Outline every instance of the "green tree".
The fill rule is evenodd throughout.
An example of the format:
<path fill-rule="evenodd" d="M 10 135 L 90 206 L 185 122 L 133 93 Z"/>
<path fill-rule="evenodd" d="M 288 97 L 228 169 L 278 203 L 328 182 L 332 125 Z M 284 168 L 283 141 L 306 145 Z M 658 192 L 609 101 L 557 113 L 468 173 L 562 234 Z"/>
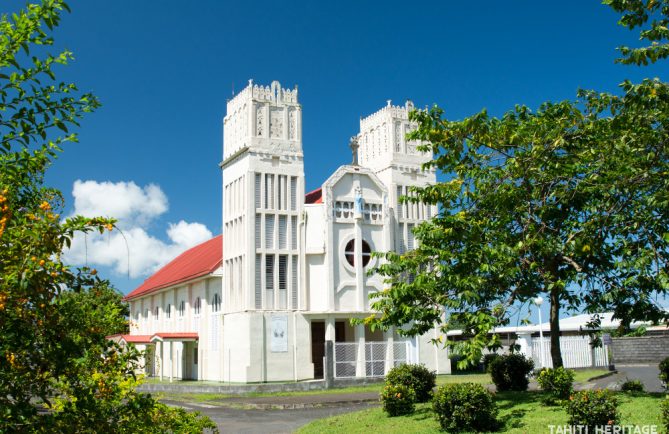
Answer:
<path fill-rule="evenodd" d="M 106 218 L 71 217 L 62 221 L 59 215 L 63 202 L 61 192 L 43 185 L 44 174 L 65 143 L 76 141 L 76 134 L 71 132 L 83 116 L 100 105 L 92 94 L 79 94 L 74 84 L 57 82 L 54 70 L 55 65 L 64 65 L 73 57 L 67 50 L 57 55 L 43 54 L 54 42 L 46 31 L 58 25 L 66 4 L 58 0 L 45 0 L 38 4 L 30 4 L 16 14 L 0 16 L 0 337 L 0 432 L 198 432 L 215 426 L 209 419 L 166 407 L 149 396 L 136 392 L 139 353 L 133 349 L 125 351 L 105 338 L 107 333 L 126 329 L 125 308 L 112 288 L 87 268 L 77 269 L 65 265 L 60 258 L 62 250 L 69 245 L 75 233 L 114 230 L 114 221 Z"/>
<path fill-rule="evenodd" d="M 550 305 L 551 353 L 554 368 L 563 366 L 559 343 L 559 309 L 582 309 L 593 314 L 611 308 L 626 328 L 632 320 L 664 320 L 668 315 L 656 304 L 656 296 L 667 295 L 669 252 L 669 156 L 667 152 L 669 116 L 669 94 L 667 85 L 656 79 L 622 84 L 623 96 L 581 90 L 576 102 L 545 103 L 535 112 L 522 105 L 496 119 L 484 111 L 461 121 L 446 121 L 440 108 L 412 113 L 412 119 L 420 125 L 411 137 L 427 143 L 422 147 L 436 156 L 426 167 L 439 169 L 450 181 L 414 190 L 415 200 L 440 205 L 440 215 L 415 229 L 418 249 L 401 255 L 390 252 L 376 271 L 386 278 L 388 289 L 373 295 L 376 314 L 366 321 L 380 327 L 409 323 L 408 334 L 424 333 L 436 324 L 445 332 L 453 321 L 462 326 L 466 341 L 447 343 L 464 356 L 463 364 L 479 362 L 483 348 L 500 345 L 497 335 L 489 333 L 496 326 L 506 325 L 513 310 L 540 294 L 548 294 Z"/>

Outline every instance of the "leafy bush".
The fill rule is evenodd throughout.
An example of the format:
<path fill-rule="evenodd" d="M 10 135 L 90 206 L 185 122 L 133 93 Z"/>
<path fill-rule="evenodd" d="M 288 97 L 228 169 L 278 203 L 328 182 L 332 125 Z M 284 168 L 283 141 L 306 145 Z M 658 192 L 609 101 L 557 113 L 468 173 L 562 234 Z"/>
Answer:
<path fill-rule="evenodd" d="M 417 402 L 427 402 L 432 398 L 433 389 L 436 385 L 436 373 L 431 371 L 421 364 L 402 364 L 390 370 L 386 376 L 386 384 L 399 385 L 404 385 L 412 389 L 415 393 Z"/>
<path fill-rule="evenodd" d="M 659 376 L 660 380 L 664 383 L 665 387 L 669 389 L 669 357 L 666 358 L 660 362 L 659 367 L 660 372 Z"/>
<path fill-rule="evenodd" d="M 555 369 L 549 368 L 545 368 L 541 370 L 537 378 L 538 383 L 541 389 L 548 393 L 551 401 L 568 399 L 573 390 L 574 371 L 560 367 Z"/>
<path fill-rule="evenodd" d="M 498 411 L 493 400 L 492 394 L 481 385 L 473 383 L 463 383 L 459 384 L 449 384 L 439 387 L 433 399 L 433 409 L 442 429 L 452 432 L 461 431 L 493 431 L 499 426 L 496 417 Z"/>
<path fill-rule="evenodd" d="M 380 397 L 383 409 L 390 417 L 405 415 L 413 413 L 415 409 L 415 401 L 416 396 L 414 390 L 406 385 L 398 384 L 387 384 L 382 391 Z"/>
<path fill-rule="evenodd" d="M 494 360 L 500 357 L 500 354 L 494 353 L 490 353 L 484 355 L 482 360 L 484 373 L 485 372 L 490 372 L 490 366 L 493 360 Z"/>
<path fill-rule="evenodd" d="M 660 405 L 661 409 L 661 418 L 666 432 L 669 432 L 669 398 L 665 398 Z"/>
<path fill-rule="evenodd" d="M 624 392 L 643 392 L 644 390 L 644 384 L 639 380 L 632 380 L 626 379 L 626 381 L 621 384 L 620 390 Z"/>
<path fill-rule="evenodd" d="M 618 402 L 613 393 L 607 390 L 589 390 L 576 393 L 569 398 L 565 405 L 567 413 L 569 417 L 568 425 L 580 425 L 588 427 L 588 432 L 595 432 L 595 427 L 602 427 L 608 425 L 615 425 L 619 416 L 617 410 Z"/>
<path fill-rule="evenodd" d="M 526 358 L 520 354 L 513 353 L 500 356 L 492 361 L 490 365 L 490 372 L 493 382 L 496 386 L 498 391 L 507 391 L 511 390 L 518 391 L 526 391 L 529 383 L 528 375 L 532 372 L 534 364 L 532 360 Z"/>

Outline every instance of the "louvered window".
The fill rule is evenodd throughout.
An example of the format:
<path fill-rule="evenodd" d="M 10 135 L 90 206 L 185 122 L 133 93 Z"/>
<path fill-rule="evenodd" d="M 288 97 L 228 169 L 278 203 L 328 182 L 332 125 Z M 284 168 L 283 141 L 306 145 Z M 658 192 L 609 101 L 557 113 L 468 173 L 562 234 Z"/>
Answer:
<path fill-rule="evenodd" d="M 255 219 L 255 245 L 256 249 L 261 248 L 261 233 L 262 221 L 261 214 L 256 214 Z"/>
<path fill-rule="evenodd" d="M 265 248 L 270 249 L 274 249 L 274 239 L 275 215 L 266 215 L 265 218 Z"/>
<path fill-rule="evenodd" d="M 397 187 L 398 215 L 399 218 L 404 218 L 403 205 L 400 200 L 403 192 L 403 190 L 402 186 L 398 185 Z"/>
<path fill-rule="evenodd" d="M 274 209 L 274 175 L 270 174 L 265 174 L 265 208 L 270 209 Z"/>
<path fill-rule="evenodd" d="M 157 305 L 154 310 L 154 320 L 156 320 L 156 322 L 159 318 L 159 308 Z"/>
<path fill-rule="evenodd" d="M 284 209 L 283 204 L 284 198 L 285 200 L 284 185 L 285 175 L 278 175 L 277 178 L 277 209 L 281 210 Z"/>
<path fill-rule="evenodd" d="M 413 231 L 414 225 L 412 224 L 408 224 L 407 229 L 407 249 L 410 251 L 414 249 L 414 236 Z"/>
<path fill-rule="evenodd" d="M 261 279 L 262 273 L 262 255 L 258 254 L 256 255 L 255 270 L 255 309 L 262 309 L 262 283 Z"/>
<path fill-rule="evenodd" d="M 265 309 L 274 309 L 274 255 L 266 255 L 265 260 L 265 286 L 266 290 L 265 299 Z"/>
<path fill-rule="evenodd" d="M 167 304 L 165 311 L 165 315 L 167 319 L 170 319 L 171 317 L 171 304 Z"/>
<path fill-rule="evenodd" d="M 291 302 L 293 310 L 298 308 L 298 289 L 297 291 L 298 285 L 298 257 L 294 255 L 292 256 L 291 285 Z"/>
<path fill-rule="evenodd" d="M 287 309 L 287 276 L 288 272 L 287 268 L 288 262 L 288 255 L 280 255 L 279 258 L 279 304 L 278 309 Z"/>
<path fill-rule="evenodd" d="M 297 177 L 291 177 L 290 195 L 291 199 L 291 210 L 296 210 L 297 208 Z"/>
<path fill-rule="evenodd" d="M 297 243 L 297 217 L 292 215 L 291 220 L 291 247 L 292 249 L 296 249 L 298 248 Z"/>
<path fill-rule="evenodd" d="M 255 177 L 255 207 L 260 209 L 261 205 L 261 187 L 262 175 L 256 172 Z"/>
<path fill-rule="evenodd" d="M 287 216 L 283 215 L 279 215 L 279 232 L 278 236 L 279 238 L 279 249 L 287 249 L 287 244 L 286 246 L 287 240 Z"/>

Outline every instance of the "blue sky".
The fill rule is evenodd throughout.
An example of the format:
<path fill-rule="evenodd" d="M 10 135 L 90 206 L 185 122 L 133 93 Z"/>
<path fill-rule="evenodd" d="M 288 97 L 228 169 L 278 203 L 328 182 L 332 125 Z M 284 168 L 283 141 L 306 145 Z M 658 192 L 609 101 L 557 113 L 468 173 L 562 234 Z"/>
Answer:
<path fill-rule="evenodd" d="M 89 264 L 95 266 L 126 294 L 144 280 L 146 272 L 195 238 L 221 233 L 221 187 L 222 123 L 227 99 L 251 79 L 264 85 L 278 79 L 287 88 L 298 84 L 303 112 L 303 137 L 307 191 L 317 187 L 340 165 L 349 162 L 348 138 L 358 132 L 359 117 L 376 111 L 390 99 L 398 105 L 410 98 L 420 107 L 436 103 L 444 108 L 449 119 L 460 119 L 486 108 L 496 116 L 520 103 L 536 108 L 543 101 L 573 99 L 579 87 L 613 92 L 622 80 L 666 75 L 666 63 L 647 69 L 614 65 L 615 46 L 635 43 L 637 35 L 617 25 L 617 15 L 596 1 L 573 0 L 556 2 L 519 1 L 447 2 L 348 1 L 326 2 L 128 1 L 71 0 L 72 14 L 66 14 L 55 34 L 57 46 L 73 50 L 77 61 L 58 71 L 59 79 L 77 82 L 79 89 L 96 93 L 104 106 L 82 122 L 79 144 L 70 145 L 50 171 L 46 181 L 66 193 L 68 213 L 84 209 L 83 201 L 76 208 L 72 193 L 76 181 L 85 193 L 105 196 L 105 185 L 120 194 L 132 189 L 136 207 L 147 201 L 155 205 L 151 210 L 126 208 L 126 229 L 141 228 L 147 246 L 159 242 L 162 257 L 136 268 L 131 279 L 120 262 L 90 253 Z M 21 1 L 2 3 L 3 12 L 21 6 Z M 196 234 L 175 231 L 169 236 L 170 228 L 195 229 Z M 147 251 L 131 252 L 133 260 Z M 87 203 L 94 209 L 100 200 Z M 104 243 L 89 247 L 104 249 Z"/>

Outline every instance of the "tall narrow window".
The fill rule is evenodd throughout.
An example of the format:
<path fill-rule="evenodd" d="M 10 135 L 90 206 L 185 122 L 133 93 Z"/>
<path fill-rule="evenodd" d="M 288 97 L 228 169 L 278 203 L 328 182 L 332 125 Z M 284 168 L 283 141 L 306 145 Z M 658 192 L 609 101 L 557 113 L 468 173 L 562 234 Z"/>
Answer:
<path fill-rule="evenodd" d="M 398 205 L 397 206 L 398 216 L 400 219 L 404 217 L 403 209 L 403 205 L 400 200 L 402 195 L 402 186 L 398 185 L 397 188 L 397 201 Z"/>
<path fill-rule="evenodd" d="M 171 317 L 171 304 L 167 304 L 165 311 L 165 315 L 167 319 L 170 319 Z"/>
<path fill-rule="evenodd" d="M 156 320 L 156 322 L 159 318 L 159 308 L 157 305 L 154 310 L 154 320 Z"/>
<path fill-rule="evenodd" d="M 265 174 L 265 209 L 274 209 L 274 175 L 270 174 Z"/>
<path fill-rule="evenodd" d="M 291 247 L 292 249 L 296 249 L 298 248 L 297 243 L 297 217 L 292 215 L 291 220 Z"/>
<path fill-rule="evenodd" d="M 284 209 L 282 205 L 283 205 L 283 201 L 285 197 L 285 194 L 283 189 L 284 185 L 284 181 L 285 175 L 278 175 L 277 178 L 277 209 L 281 210 Z"/>
<path fill-rule="evenodd" d="M 262 226 L 261 214 L 256 214 L 255 219 L 255 247 L 257 248 L 261 248 L 261 224 Z"/>
<path fill-rule="evenodd" d="M 260 209 L 261 205 L 261 179 L 262 175 L 256 172 L 255 177 L 255 207 Z"/>
<path fill-rule="evenodd" d="M 266 255 L 265 262 L 265 286 L 266 290 L 265 299 L 265 309 L 274 309 L 274 255 Z"/>
<path fill-rule="evenodd" d="M 292 256 L 291 283 L 291 302 L 293 310 L 298 308 L 298 274 L 297 276 L 298 270 L 298 258 L 297 254 Z"/>
<path fill-rule="evenodd" d="M 262 309 L 262 283 L 261 279 L 262 273 L 262 257 L 261 253 L 256 255 L 255 270 L 255 309 Z"/>
<path fill-rule="evenodd" d="M 201 311 L 201 298 L 199 297 L 197 297 L 194 303 L 194 314 L 196 315 L 200 315 Z"/>
<path fill-rule="evenodd" d="M 218 293 L 215 293 L 212 300 L 212 312 L 214 312 L 215 313 L 220 311 L 221 305 L 221 299 Z"/>
<path fill-rule="evenodd" d="M 408 224 L 407 229 L 407 249 L 410 251 L 414 249 L 415 247 L 413 230 L 414 226 L 413 224 Z"/>
<path fill-rule="evenodd" d="M 297 177 L 291 177 L 291 188 L 290 186 L 291 194 L 290 192 L 291 200 L 291 210 L 296 210 L 297 208 Z"/>
<path fill-rule="evenodd" d="M 274 237 L 275 215 L 266 215 L 265 218 L 265 248 L 270 249 L 274 249 Z"/>
<path fill-rule="evenodd" d="M 185 301 L 181 300 L 183 301 L 180 301 L 179 307 L 178 311 L 179 317 L 183 317 L 185 312 Z"/>
<path fill-rule="evenodd" d="M 287 309 L 287 277 L 288 271 L 287 267 L 288 263 L 288 255 L 280 255 L 279 258 L 279 304 L 278 309 Z"/>
<path fill-rule="evenodd" d="M 279 217 L 278 239 L 279 237 L 279 249 L 287 249 L 287 216 L 281 214 Z"/>

